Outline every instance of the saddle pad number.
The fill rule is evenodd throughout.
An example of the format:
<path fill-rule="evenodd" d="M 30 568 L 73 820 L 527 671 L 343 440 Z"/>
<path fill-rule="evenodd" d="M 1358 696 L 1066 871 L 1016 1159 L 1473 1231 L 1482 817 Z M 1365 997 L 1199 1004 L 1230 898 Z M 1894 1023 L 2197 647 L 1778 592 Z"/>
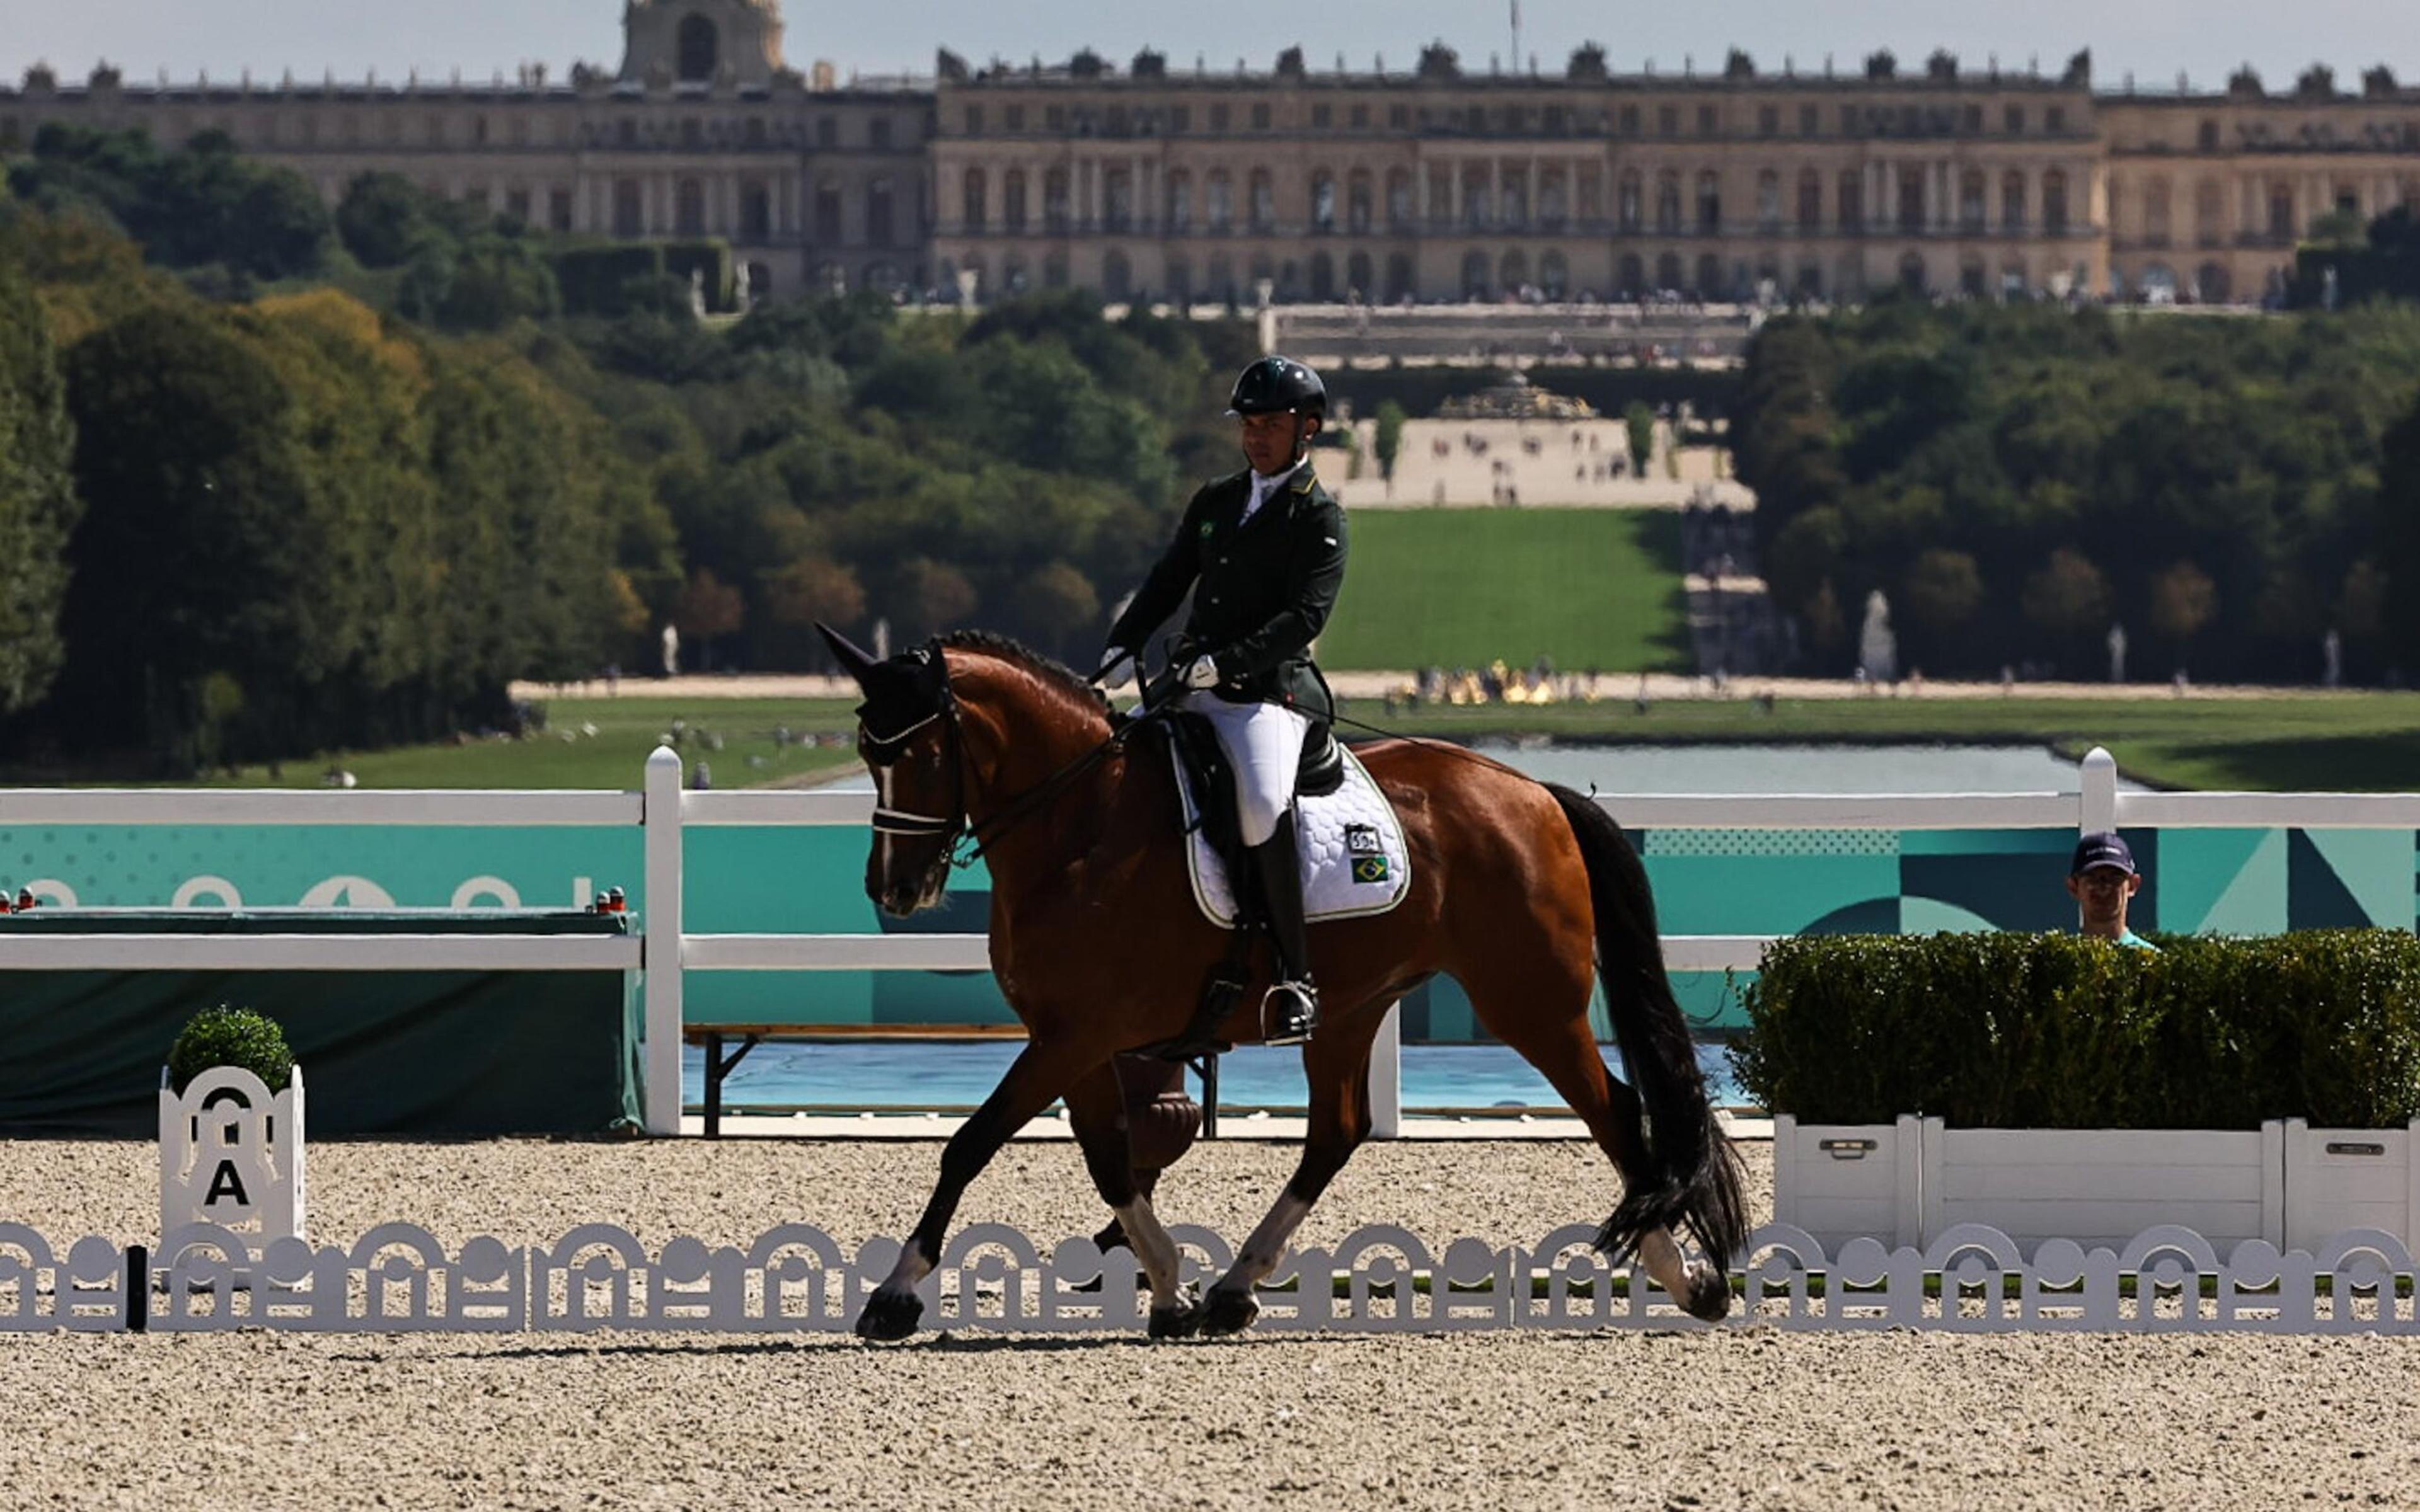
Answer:
<path fill-rule="evenodd" d="M 1382 855 L 1381 836 L 1376 825 L 1362 824 L 1347 824 L 1343 831 L 1346 849 L 1349 854 L 1358 856 Z"/>

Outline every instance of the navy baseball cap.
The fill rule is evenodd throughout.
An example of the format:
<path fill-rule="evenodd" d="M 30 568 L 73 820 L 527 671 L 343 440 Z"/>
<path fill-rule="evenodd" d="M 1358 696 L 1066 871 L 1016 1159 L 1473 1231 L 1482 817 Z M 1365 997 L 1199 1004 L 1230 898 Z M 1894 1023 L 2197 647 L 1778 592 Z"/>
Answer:
<path fill-rule="evenodd" d="M 2139 874 L 2129 844 L 2115 832 L 2096 832 L 2083 835 L 2073 852 L 2070 876 L 2078 877 L 2094 869 L 2105 867 L 2115 868 L 2129 875 Z"/>

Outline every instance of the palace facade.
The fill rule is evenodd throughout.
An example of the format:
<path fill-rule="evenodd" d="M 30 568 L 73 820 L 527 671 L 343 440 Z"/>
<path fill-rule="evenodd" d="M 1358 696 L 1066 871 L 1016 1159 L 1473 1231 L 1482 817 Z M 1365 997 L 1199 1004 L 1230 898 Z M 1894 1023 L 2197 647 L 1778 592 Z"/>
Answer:
<path fill-rule="evenodd" d="M 2420 199 L 2420 95 L 2375 70 L 2354 97 L 2315 72 L 2290 95 L 2272 95 L 2243 73 L 2221 95 L 2096 93 L 2084 54 L 2055 77 L 1963 69 L 1944 54 L 1909 77 L 1879 56 L 1853 75 L 1761 72 L 1736 53 L 1723 75 L 1609 75 L 1595 49 L 1581 49 L 1559 76 L 1466 74 L 1445 48 L 1430 47 L 1411 73 L 1309 72 L 1292 52 L 1269 74 L 1178 72 L 1148 52 L 1121 72 L 1087 56 L 1062 69 L 942 70 L 936 88 L 937 263 L 975 271 L 985 286 L 1072 283 L 1124 293 L 1252 300 L 1264 280 L 1278 300 L 1613 296 L 1671 290 L 1726 299 L 1759 289 L 1847 299 L 1893 285 L 1981 296 L 2076 290 L 2228 302 L 2271 293 L 2317 218 L 2339 208 L 2367 216 Z"/>
<path fill-rule="evenodd" d="M 1881 54 L 1852 71 L 1761 70 L 1736 52 L 1720 73 L 1610 73 L 1599 49 L 1580 48 L 1559 73 L 1476 73 L 1435 45 L 1408 71 L 1313 71 L 1290 49 L 1268 72 L 1179 69 L 1147 51 L 1120 69 L 1087 52 L 1061 67 L 972 68 L 943 51 L 931 79 L 840 79 L 830 65 L 785 66 L 777 0 L 629 0 L 620 69 L 580 68 L 560 83 L 533 67 L 511 81 L 128 84 L 104 66 L 77 86 L 39 67 L 0 98 L 0 148 L 54 120 L 146 128 L 163 142 L 221 129 L 247 151 L 295 168 L 334 202 L 357 173 L 384 170 L 556 230 L 613 238 L 725 237 L 762 294 L 849 287 L 1000 291 L 1076 284 L 1114 298 L 1419 301 L 1685 292 L 1720 300 L 1761 290 L 1849 299 L 1895 284 L 1978 296 L 2080 292 L 2219 302 L 2257 301 L 2275 290 L 2300 239 L 2332 210 L 2372 215 L 2420 200 L 2420 94 L 2374 69 L 2350 91 L 2317 67 L 2277 93 L 2244 70 L 2219 92 L 2096 90 L 2086 54 L 2055 75 L 1965 68 L 1944 53 L 1905 72 Z"/>
<path fill-rule="evenodd" d="M 828 63 L 804 75 L 783 64 L 778 0 L 630 0 L 625 17 L 626 53 L 618 71 L 582 66 L 559 82 L 536 67 L 485 84 L 419 80 L 260 84 L 251 80 L 133 85 L 103 66 L 81 86 L 64 85 L 38 67 L 15 92 L 0 89 L 0 148 L 25 142 L 46 121 L 147 129 L 156 141 L 180 142 L 204 130 L 225 131 L 242 150 L 302 173 L 332 205 L 361 172 L 393 171 L 449 197 L 474 201 L 547 229 L 628 239 L 708 236 L 727 239 L 752 289 L 779 296 L 829 287 L 907 287 L 918 282 L 929 257 L 930 80 L 838 80 Z"/>

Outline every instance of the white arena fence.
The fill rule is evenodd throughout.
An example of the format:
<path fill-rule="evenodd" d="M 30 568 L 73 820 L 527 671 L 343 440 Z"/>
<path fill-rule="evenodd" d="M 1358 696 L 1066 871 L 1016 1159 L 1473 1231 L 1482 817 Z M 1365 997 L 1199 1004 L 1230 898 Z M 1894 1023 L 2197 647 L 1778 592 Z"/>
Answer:
<path fill-rule="evenodd" d="M 972 970 L 988 967 L 987 941 L 980 934 L 687 933 L 682 919 L 683 833 L 694 825 L 866 827 L 874 795 L 806 790 L 684 791 L 679 755 L 660 748 L 648 758 L 641 792 L 562 791 L 8 790 L 0 793 L 0 825 L 637 825 L 644 831 L 644 910 L 637 936 L 575 937 L 504 934 L 0 935 L 0 969 L 347 970 L 459 969 L 515 970 L 639 969 L 644 976 L 644 1124 L 650 1134 L 680 1132 L 683 980 L 689 971 Z M 2124 826 L 2420 828 L 2420 794 L 2119 793 L 2114 759 L 2097 748 L 2081 764 L 2079 793 L 1889 795 L 1605 795 L 1598 800 L 1632 828 L 2106 830 Z M 1755 970 L 1769 935 L 1674 935 L 1663 942 L 1673 970 Z M 1391 1013 L 1372 1061 L 1373 1132 L 1383 1138 L 1400 1131 L 1400 1038 Z"/>
<path fill-rule="evenodd" d="M 68 1332 L 583 1333 L 596 1331 L 843 1334 L 898 1257 L 898 1241 L 876 1237 L 850 1248 L 803 1223 L 775 1226 L 744 1248 L 677 1236 L 652 1251 L 623 1227 L 587 1223 L 549 1244 L 514 1246 L 482 1236 L 451 1252 L 427 1229 L 399 1222 L 376 1227 L 349 1247 L 284 1237 L 257 1249 L 224 1227 L 200 1223 L 170 1232 L 157 1249 L 86 1236 L 59 1253 L 31 1227 L 0 1223 L 0 1335 Z M 2151 1228 L 2117 1249 L 2050 1241 L 2027 1265 L 2006 1235 L 1976 1224 L 1955 1228 L 1923 1250 L 1854 1239 L 1830 1257 L 1805 1230 L 1772 1224 L 1753 1235 L 1739 1270 L 1743 1294 L 1725 1326 L 1814 1330 L 2353 1333 L 2420 1335 L 2420 1266 L 2394 1236 L 2361 1229 L 2336 1236 L 2315 1253 L 2245 1241 L 2224 1257 L 2185 1227 Z M 1461 1239 L 1435 1252 L 1404 1228 L 1376 1225 L 1288 1255 L 1260 1290 L 1260 1331 L 1378 1333 L 1699 1327 L 1638 1268 L 1610 1265 L 1590 1247 L 1592 1226 L 1558 1227 L 1532 1246 Z M 1141 1330 L 1148 1297 L 1130 1257 L 1070 1238 L 1047 1253 L 1020 1231 L 995 1223 L 963 1229 L 922 1285 L 925 1327 L 1011 1334 Z M 1173 1227 L 1188 1281 L 1207 1286 L 1233 1259 L 1218 1234 L 1183 1224 Z"/>

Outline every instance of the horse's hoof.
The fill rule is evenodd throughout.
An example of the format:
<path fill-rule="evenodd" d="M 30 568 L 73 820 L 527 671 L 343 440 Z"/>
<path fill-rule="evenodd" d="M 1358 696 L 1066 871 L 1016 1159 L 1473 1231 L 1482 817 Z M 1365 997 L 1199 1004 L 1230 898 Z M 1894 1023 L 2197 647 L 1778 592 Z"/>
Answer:
<path fill-rule="evenodd" d="M 877 1289 L 867 1302 L 854 1326 L 855 1335 L 864 1339 L 886 1342 L 902 1339 L 916 1332 L 923 1308 L 923 1300 L 912 1291 L 893 1293 Z"/>
<path fill-rule="evenodd" d="M 1689 1296 L 1684 1304 L 1684 1309 L 1693 1317 L 1709 1323 L 1719 1322 L 1728 1316 L 1732 1301 L 1732 1295 L 1727 1273 L 1707 1265 L 1693 1271 Z"/>
<path fill-rule="evenodd" d="M 1202 1308 L 1191 1283 L 1179 1286 L 1176 1303 L 1167 1305 L 1154 1305 L 1149 1312 L 1148 1335 L 1152 1340 L 1191 1338 L 1200 1332 L 1202 1319 Z"/>
<path fill-rule="evenodd" d="M 1149 1315 L 1148 1335 L 1152 1340 L 1190 1339 L 1201 1332 L 1203 1315 L 1202 1307 L 1196 1304 L 1187 1304 L 1174 1306 L 1152 1308 Z"/>
<path fill-rule="evenodd" d="M 1208 1293 L 1202 1306 L 1201 1333 L 1206 1337 L 1218 1337 L 1237 1334 L 1248 1328 L 1256 1320 L 1260 1311 L 1260 1304 L 1249 1289 L 1214 1287 Z"/>

